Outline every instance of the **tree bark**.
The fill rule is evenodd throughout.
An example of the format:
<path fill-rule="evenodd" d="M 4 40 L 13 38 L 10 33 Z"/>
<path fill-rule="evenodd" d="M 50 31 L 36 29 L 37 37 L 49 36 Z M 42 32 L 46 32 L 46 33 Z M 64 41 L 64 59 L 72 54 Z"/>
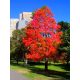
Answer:
<path fill-rule="evenodd" d="M 26 66 L 28 64 L 28 60 L 26 58 L 25 62 Z"/>
<path fill-rule="evenodd" d="M 17 65 L 18 63 L 18 57 L 16 61 L 17 61 Z"/>
<path fill-rule="evenodd" d="M 25 53 L 23 53 L 23 61 L 25 64 Z"/>
<path fill-rule="evenodd" d="M 45 61 L 45 71 L 49 70 L 48 69 L 48 58 L 46 58 Z"/>

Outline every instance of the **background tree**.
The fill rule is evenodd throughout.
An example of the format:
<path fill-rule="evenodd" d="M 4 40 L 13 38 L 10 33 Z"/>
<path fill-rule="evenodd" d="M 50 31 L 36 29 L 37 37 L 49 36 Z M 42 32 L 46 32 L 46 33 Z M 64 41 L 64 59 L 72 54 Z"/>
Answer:
<path fill-rule="evenodd" d="M 22 37 L 26 36 L 25 35 L 24 29 L 20 29 L 22 30 L 14 30 L 12 34 L 12 37 L 10 39 L 10 59 L 13 59 L 17 61 L 17 65 L 18 63 L 18 61 L 22 59 L 24 59 L 24 54 L 26 51 L 25 46 L 24 46 L 22 41 Z"/>
<path fill-rule="evenodd" d="M 26 32 L 26 37 L 23 38 L 23 42 L 29 51 L 27 54 L 26 56 L 25 54 L 26 58 L 27 58 L 34 61 L 39 61 L 44 59 L 45 61 L 45 70 L 49 69 L 48 68 L 48 59 L 51 58 L 49 59 L 53 58 L 54 55 L 57 54 L 57 50 L 59 46 L 61 43 L 61 38 L 62 32 L 60 30 L 61 27 L 59 26 L 61 25 L 57 25 L 55 19 L 54 21 L 53 15 L 48 7 L 45 6 L 35 11 L 32 18 L 34 19 L 30 22 L 25 30 Z"/>
<path fill-rule="evenodd" d="M 59 24 L 63 27 L 61 29 L 63 32 L 63 37 L 62 35 L 63 40 L 63 44 L 61 44 L 59 48 L 59 52 L 61 55 L 61 57 L 62 61 L 67 62 L 67 65 L 69 63 L 70 59 L 70 23 L 61 21 L 62 22 L 57 23 Z"/>
<path fill-rule="evenodd" d="M 66 30 L 70 29 L 70 23 L 62 21 L 57 23 L 62 26 L 61 29 L 64 33 Z"/>

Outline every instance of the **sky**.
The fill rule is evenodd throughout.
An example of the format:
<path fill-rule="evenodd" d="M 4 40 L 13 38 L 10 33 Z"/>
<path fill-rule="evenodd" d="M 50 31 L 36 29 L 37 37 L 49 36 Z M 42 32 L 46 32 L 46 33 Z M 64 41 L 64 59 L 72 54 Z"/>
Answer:
<path fill-rule="evenodd" d="M 55 20 L 58 22 L 62 21 L 69 22 L 70 22 L 70 0 L 10 0 L 10 18 L 19 18 L 19 14 L 23 12 L 32 12 L 39 8 L 41 8 L 43 6 L 48 6 L 51 10 L 54 15 Z"/>

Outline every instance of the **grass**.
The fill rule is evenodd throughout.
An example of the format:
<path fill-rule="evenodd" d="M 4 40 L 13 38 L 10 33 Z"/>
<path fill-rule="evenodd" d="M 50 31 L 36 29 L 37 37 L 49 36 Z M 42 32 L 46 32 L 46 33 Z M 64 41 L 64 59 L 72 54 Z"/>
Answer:
<path fill-rule="evenodd" d="M 69 71 L 66 67 L 65 69 L 66 66 L 61 64 L 49 64 L 48 69 L 49 69 L 46 73 L 44 70 L 44 66 L 45 65 L 41 64 L 36 65 L 38 64 L 34 65 L 26 65 L 26 66 L 22 64 L 24 63 L 19 63 L 19 65 L 18 65 L 14 63 L 12 64 L 11 65 L 11 69 L 16 71 L 20 73 L 26 77 L 31 78 L 31 80 L 69 80 Z"/>

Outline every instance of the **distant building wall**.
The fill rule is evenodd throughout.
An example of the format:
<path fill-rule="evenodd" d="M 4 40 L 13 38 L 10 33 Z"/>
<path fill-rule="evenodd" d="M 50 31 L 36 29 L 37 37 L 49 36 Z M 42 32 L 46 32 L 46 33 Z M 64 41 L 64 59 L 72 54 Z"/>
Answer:
<path fill-rule="evenodd" d="M 26 27 L 27 23 L 31 21 L 32 20 L 31 16 L 32 18 L 32 12 L 24 12 L 20 14 L 19 15 L 19 19 L 11 19 L 10 22 L 10 36 L 12 36 L 12 32 L 17 29 L 21 29 L 25 27 Z"/>
<path fill-rule="evenodd" d="M 21 29 L 25 27 L 26 27 L 26 26 L 28 22 L 27 20 L 23 19 L 19 21 L 18 24 L 18 28 L 16 29 Z"/>
<path fill-rule="evenodd" d="M 32 12 L 24 12 L 19 15 L 19 20 L 25 19 L 25 20 L 29 21 L 33 20 L 31 19 L 32 15 Z"/>
<path fill-rule="evenodd" d="M 10 22 L 10 36 L 12 36 L 12 33 L 15 29 L 16 31 L 16 23 L 20 20 L 18 19 L 11 19 Z"/>

